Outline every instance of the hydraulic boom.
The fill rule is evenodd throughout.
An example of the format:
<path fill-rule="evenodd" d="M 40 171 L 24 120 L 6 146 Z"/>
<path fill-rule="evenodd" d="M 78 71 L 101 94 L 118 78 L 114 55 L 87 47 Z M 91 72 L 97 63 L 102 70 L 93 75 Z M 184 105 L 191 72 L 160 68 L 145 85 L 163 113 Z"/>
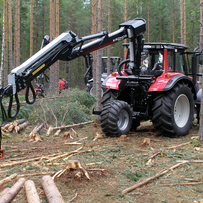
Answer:
<path fill-rule="evenodd" d="M 146 23 L 144 19 L 135 19 L 126 22 L 119 25 L 119 29 L 112 33 L 103 32 L 78 38 L 78 37 L 74 32 L 70 31 L 63 33 L 55 39 L 49 43 L 49 37 L 45 36 L 44 41 L 46 46 L 42 46 L 40 51 L 39 51 L 26 61 L 18 67 L 14 68 L 8 76 L 8 85 L 5 87 L 0 89 L 0 103 L 2 122 L 0 123 L 0 127 L 6 124 L 8 118 L 12 118 L 16 117 L 20 109 L 20 103 L 18 98 L 18 94 L 21 90 L 26 88 L 25 99 L 28 104 L 33 104 L 36 99 L 36 95 L 33 87 L 31 83 L 35 78 L 41 74 L 55 62 L 59 60 L 69 61 L 81 56 L 84 56 L 89 53 L 125 39 L 129 37 L 131 53 L 130 58 L 130 67 L 134 73 L 139 69 L 141 51 L 143 46 L 143 34 L 145 31 L 145 27 Z M 9 97 L 9 103 L 7 111 L 3 105 L 2 100 L 5 97 Z M 1 147 L 1 128 L 0 130 L 0 159 L 4 158 L 4 151 Z M 15 109 L 16 110 L 12 109 L 13 99 L 15 99 L 17 106 Z M 32 100 L 29 99 L 30 91 L 32 94 Z"/>

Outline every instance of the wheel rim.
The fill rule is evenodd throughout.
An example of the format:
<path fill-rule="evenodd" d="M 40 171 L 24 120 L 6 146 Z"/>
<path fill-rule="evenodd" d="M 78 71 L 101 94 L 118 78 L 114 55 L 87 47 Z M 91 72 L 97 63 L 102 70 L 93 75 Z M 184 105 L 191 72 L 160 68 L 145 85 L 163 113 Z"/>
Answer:
<path fill-rule="evenodd" d="M 129 115 L 127 111 L 125 110 L 121 110 L 118 116 L 118 120 L 117 125 L 118 123 L 118 128 L 122 131 L 126 129 L 129 123 L 129 119 L 130 121 L 129 116 Z"/>
<path fill-rule="evenodd" d="M 174 107 L 174 117 L 176 125 L 181 128 L 185 126 L 187 124 L 190 114 L 190 103 L 186 95 L 185 94 L 181 94 L 176 100 Z"/>

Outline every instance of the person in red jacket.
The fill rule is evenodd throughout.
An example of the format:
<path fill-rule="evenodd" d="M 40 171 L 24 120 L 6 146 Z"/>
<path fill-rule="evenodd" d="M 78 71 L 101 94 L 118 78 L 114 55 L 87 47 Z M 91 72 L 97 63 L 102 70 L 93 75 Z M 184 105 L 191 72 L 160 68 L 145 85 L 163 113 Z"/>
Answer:
<path fill-rule="evenodd" d="M 59 93 L 60 95 L 61 91 L 65 89 L 65 82 L 61 79 L 63 78 L 59 78 Z"/>

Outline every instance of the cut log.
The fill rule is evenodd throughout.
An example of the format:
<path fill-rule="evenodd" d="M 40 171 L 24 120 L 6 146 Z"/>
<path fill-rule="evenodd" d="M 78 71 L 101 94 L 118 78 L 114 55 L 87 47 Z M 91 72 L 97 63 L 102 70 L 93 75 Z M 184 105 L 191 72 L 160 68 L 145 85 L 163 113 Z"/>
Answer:
<path fill-rule="evenodd" d="M 58 129 L 54 135 L 57 136 L 61 133 L 62 130 L 60 128 L 59 131 Z"/>
<path fill-rule="evenodd" d="M 46 136 L 49 136 L 53 130 L 53 128 L 54 127 L 50 126 L 47 131 Z"/>
<path fill-rule="evenodd" d="M 2 131 L 7 133 L 10 132 L 13 130 L 12 125 L 13 127 L 13 123 L 8 123 L 1 128 Z M 8 129 L 11 129 L 12 127 L 12 130 L 11 131 Z M 10 126 L 11 126 L 11 127 L 10 128 Z"/>
<path fill-rule="evenodd" d="M 11 188 L 7 187 L 3 189 L 0 193 L 0 198 Z"/>
<path fill-rule="evenodd" d="M 21 119 L 13 121 L 13 125 L 16 126 L 17 126 L 27 121 L 24 119 Z"/>
<path fill-rule="evenodd" d="M 7 177 L 4 179 L 0 181 L 0 188 L 5 184 L 10 182 L 15 178 L 17 177 L 17 174 L 12 174 L 11 176 Z"/>
<path fill-rule="evenodd" d="M 29 122 L 27 122 L 27 121 L 17 126 L 15 126 L 15 130 L 17 134 L 18 133 L 22 130 L 28 126 Z"/>
<path fill-rule="evenodd" d="M 29 136 L 31 138 L 37 134 L 44 126 L 44 123 L 40 123 L 42 124 L 37 124 L 37 126 L 35 126 L 35 127 L 31 132 Z"/>
<path fill-rule="evenodd" d="M 14 127 L 13 123 L 12 125 L 11 123 L 8 128 L 8 131 L 11 132 L 13 131 Z"/>
<path fill-rule="evenodd" d="M 48 176 L 44 176 L 42 177 L 42 181 L 41 183 L 47 199 L 48 203 L 65 203 L 65 202 L 62 197 L 59 191 L 52 178 L 50 177 L 52 176 L 46 175 Z"/>
<path fill-rule="evenodd" d="M 25 189 L 28 203 L 41 203 L 40 199 L 37 192 L 34 182 L 31 180 L 27 180 L 25 183 Z"/>
<path fill-rule="evenodd" d="M 25 178 L 21 178 L 5 193 L 0 199 L 0 203 L 7 203 L 11 202 L 11 201 L 18 193 L 23 186 L 25 182 Z"/>

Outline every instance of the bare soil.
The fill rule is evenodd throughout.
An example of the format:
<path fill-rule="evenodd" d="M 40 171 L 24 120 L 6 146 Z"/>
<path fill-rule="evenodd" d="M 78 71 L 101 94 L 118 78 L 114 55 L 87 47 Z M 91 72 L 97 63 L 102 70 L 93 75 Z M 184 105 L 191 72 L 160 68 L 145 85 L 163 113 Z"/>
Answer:
<path fill-rule="evenodd" d="M 36 187 L 42 203 L 46 203 L 47 201 L 41 186 L 41 177 L 47 173 L 52 176 L 61 169 L 64 169 L 70 160 L 78 160 L 89 175 L 90 181 L 86 177 L 83 170 L 79 169 L 66 170 L 61 176 L 55 178 L 55 182 L 61 194 L 66 202 L 85 203 L 85 202 L 96 203 L 104 202 L 113 203 L 128 203 L 132 202 L 141 203 L 191 203 L 203 199 L 203 177 L 202 173 L 203 163 L 196 163 L 192 162 L 184 164 L 177 168 L 124 195 L 122 193 L 123 190 L 160 172 L 171 167 L 180 161 L 185 160 L 203 160 L 202 145 L 199 141 L 190 138 L 198 135 L 199 126 L 194 122 L 190 133 L 184 137 L 172 138 L 164 137 L 152 127 L 151 122 L 144 122 L 136 131 L 126 136 L 116 137 L 104 137 L 99 126 L 94 123 L 81 127 L 73 128 L 78 135 L 73 134 L 73 131 L 69 130 L 73 138 L 63 136 L 64 132 L 56 136 L 52 134 L 47 138 L 45 130 L 41 132 L 42 141 L 35 142 L 30 141 L 29 134 L 34 127 L 31 125 L 24 130 L 17 134 L 13 132 L 3 137 L 2 144 L 2 148 L 5 149 L 5 158 L 0 161 L 0 180 L 12 174 L 17 173 L 18 177 L 9 183 L 0 188 L 1 192 L 6 186 L 11 187 L 19 178 L 23 176 L 28 180 L 33 180 Z M 51 166 L 46 159 L 43 159 L 44 156 L 53 155 L 52 157 L 57 157 L 56 153 L 64 154 L 80 148 L 82 146 L 83 153 L 79 153 L 71 156 L 67 159 L 63 160 L 65 157 L 53 161 Z M 40 160 L 14 166 L 2 167 L 6 164 L 22 160 L 26 160 L 37 157 L 41 157 Z M 27 202 L 24 188 L 21 190 L 12 202 L 22 203 Z M 190 143 L 183 146 L 177 147 L 177 145 L 188 142 Z M 80 144 L 71 145 L 66 143 L 71 143 L 76 141 Z M 149 162 L 150 156 L 155 155 Z"/>

